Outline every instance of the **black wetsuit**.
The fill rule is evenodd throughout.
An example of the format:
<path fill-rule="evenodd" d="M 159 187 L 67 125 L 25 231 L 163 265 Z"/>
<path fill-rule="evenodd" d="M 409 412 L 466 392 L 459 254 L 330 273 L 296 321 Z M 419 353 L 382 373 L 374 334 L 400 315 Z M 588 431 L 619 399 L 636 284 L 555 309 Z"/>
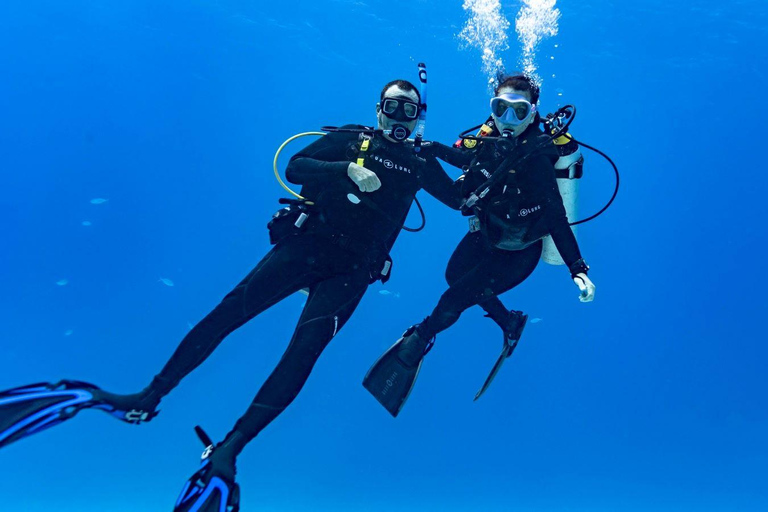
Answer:
<path fill-rule="evenodd" d="M 422 188 L 452 208 L 458 208 L 460 201 L 452 179 L 447 176 L 434 158 L 422 159 L 416 157 L 410 143 L 393 143 L 376 135 L 364 155 L 366 168 L 376 173 L 381 182 L 381 188 L 371 193 L 362 193 L 347 175 L 349 162 L 357 160 L 361 145 L 359 133 L 329 133 L 293 157 L 285 173 L 290 182 L 302 185 L 300 194 L 316 204 L 308 210 L 309 217 L 300 229 L 295 228 L 293 217 L 287 217 L 290 224 L 272 249 L 245 278 L 223 299 L 221 303 L 190 331 L 148 389 L 156 397 L 164 396 L 208 357 L 225 337 L 257 315 L 288 296 L 304 288 L 310 289 L 307 301 L 287 350 L 227 439 L 236 439 L 236 446 L 229 446 L 235 454 L 290 404 L 300 391 L 322 351 L 350 317 L 368 287 L 377 277 L 382 264 L 399 233 L 417 191 Z M 360 126 L 348 126 L 344 128 L 364 128 Z"/>
<path fill-rule="evenodd" d="M 542 250 L 542 238 L 550 234 L 569 269 L 581 259 L 579 248 L 568 222 L 555 177 L 554 164 L 559 156 L 550 138 L 534 125 L 517 138 L 514 145 L 505 141 L 480 140 L 472 150 L 451 148 L 436 143 L 425 150 L 430 154 L 466 170 L 457 183 L 463 197 L 467 197 L 490 178 L 503 165 L 501 172 L 508 174 L 478 204 L 473 213 L 479 218 L 480 230 L 468 233 L 455 250 L 447 266 L 446 277 L 449 287 L 433 311 L 418 328 L 421 339 L 430 339 L 456 322 L 463 311 L 474 305 L 480 305 L 496 323 L 506 330 L 511 315 L 497 296 L 522 283 L 537 266 Z"/>

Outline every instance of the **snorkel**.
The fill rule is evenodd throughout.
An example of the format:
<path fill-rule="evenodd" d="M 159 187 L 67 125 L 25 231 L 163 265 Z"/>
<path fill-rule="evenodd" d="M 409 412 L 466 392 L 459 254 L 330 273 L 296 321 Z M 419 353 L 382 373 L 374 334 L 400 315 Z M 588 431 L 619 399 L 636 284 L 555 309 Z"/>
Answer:
<path fill-rule="evenodd" d="M 419 118 L 415 129 L 414 150 L 415 154 L 420 152 L 425 131 L 427 110 L 427 75 L 425 63 L 419 63 L 420 99 L 421 97 L 420 111 Z"/>

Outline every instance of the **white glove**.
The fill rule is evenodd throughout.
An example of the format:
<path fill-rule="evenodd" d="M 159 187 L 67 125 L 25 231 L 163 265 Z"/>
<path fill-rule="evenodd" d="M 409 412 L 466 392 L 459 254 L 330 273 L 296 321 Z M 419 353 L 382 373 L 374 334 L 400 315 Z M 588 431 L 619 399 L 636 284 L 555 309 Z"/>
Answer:
<path fill-rule="evenodd" d="M 378 190 L 381 186 L 381 182 L 375 173 L 353 162 L 350 162 L 347 173 L 349 177 L 359 188 L 360 192 L 372 192 Z"/>
<path fill-rule="evenodd" d="M 579 287 L 580 293 L 579 300 L 584 303 L 588 302 L 592 302 L 594 300 L 595 290 L 596 287 L 586 274 L 582 273 L 578 273 L 573 279 L 574 283 Z"/>

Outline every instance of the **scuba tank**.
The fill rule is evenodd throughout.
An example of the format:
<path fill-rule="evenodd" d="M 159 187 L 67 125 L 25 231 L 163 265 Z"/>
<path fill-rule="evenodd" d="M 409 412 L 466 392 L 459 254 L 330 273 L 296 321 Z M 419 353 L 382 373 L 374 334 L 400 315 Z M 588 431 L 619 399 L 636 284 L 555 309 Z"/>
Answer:
<path fill-rule="evenodd" d="M 555 172 L 559 191 L 563 201 L 569 223 L 576 222 L 578 215 L 578 203 L 580 179 L 583 175 L 583 165 L 584 159 L 581 153 L 579 144 L 568 133 L 553 140 L 558 150 L 559 158 L 555 164 Z M 543 250 L 541 259 L 551 265 L 565 265 L 550 235 L 543 239 Z M 577 236 L 577 226 L 571 225 L 574 236 Z"/>

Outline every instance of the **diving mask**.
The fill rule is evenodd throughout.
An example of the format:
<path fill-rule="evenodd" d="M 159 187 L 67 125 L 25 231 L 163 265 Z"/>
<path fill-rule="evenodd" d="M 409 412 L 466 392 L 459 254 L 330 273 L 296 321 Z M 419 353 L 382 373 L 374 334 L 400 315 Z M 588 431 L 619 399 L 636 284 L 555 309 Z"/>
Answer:
<path fill-rule="evenodd" d="M 510 127 L 518 126 L 528 121 L 536 112 L 536 106 L 531 104 L 525 97 L 517 94 L 505 93 L 491 99 L 490 105 L 492 113 L 497 122 Z"/>
<path fill-rule="evenodd" d="M 411 100 L 402 98 L 384 98 L 381 103 L 381 109 L 385 116 L 396 121 L 407 122 L 415 120 L 419 114 L 419 105 Z"/>

